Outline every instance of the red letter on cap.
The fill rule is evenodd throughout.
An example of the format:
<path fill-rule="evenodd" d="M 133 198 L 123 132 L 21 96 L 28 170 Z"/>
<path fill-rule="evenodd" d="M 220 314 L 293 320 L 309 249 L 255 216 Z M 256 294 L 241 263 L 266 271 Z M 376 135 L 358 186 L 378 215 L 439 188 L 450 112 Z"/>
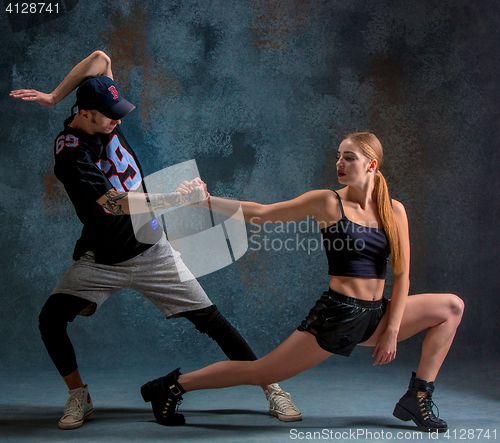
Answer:
<path fill-rule="evenodd" d="M 114 86 L 111 86 L 108 88 L 112 94 L 114 99 L 117 99 L 119 95 L 118 92 Z"/>

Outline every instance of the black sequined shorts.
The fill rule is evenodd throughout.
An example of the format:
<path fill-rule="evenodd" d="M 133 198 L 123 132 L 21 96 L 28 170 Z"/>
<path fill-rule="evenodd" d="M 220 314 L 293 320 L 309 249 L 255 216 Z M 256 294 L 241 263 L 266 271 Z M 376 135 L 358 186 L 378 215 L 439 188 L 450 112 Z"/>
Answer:
<path fill-rule="evenodd" d="M 306 331 L 316 336 L 316 340 L 321 348 L 332 353 L 345 356 L 349 356 L 357 344 L 364 342 L 372 336 L 387 308 L 388 300 L 383 298 L 375 301 L 362 300 L 344 295 L 330 289 L 321 296 L 310 311 L 306 318 L 297 329 L 301 331 Z"/>

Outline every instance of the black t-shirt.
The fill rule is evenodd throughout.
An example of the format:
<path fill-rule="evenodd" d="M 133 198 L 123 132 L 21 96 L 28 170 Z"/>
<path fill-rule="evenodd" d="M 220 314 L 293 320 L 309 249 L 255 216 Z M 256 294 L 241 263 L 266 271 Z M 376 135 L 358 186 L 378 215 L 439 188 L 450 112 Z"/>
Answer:
<path fill-rule="evenodd" d="M 117 125 L 111 134 L 87 134 L 69 127 L 73 117 L 71 117 L 64 122 L 65 128 L 57 137 L 54 150 L 55 158 L 54 173 L 63 184 L 80 220 L 84 225 L 80 239 L 76 243 L 73 259 L 77 260 L 87 251 L 94 251 L 96 263 L 112 264 L 124 261 L 136 256 L 147 249 L 161 238 L 162 232 L 153 211 L 138 216 L 122 215 L 113 215 L 96 202 L 109 190 L 114 188 L 120 192 L 146 192 L 142 171 L 137 158 Z"/>

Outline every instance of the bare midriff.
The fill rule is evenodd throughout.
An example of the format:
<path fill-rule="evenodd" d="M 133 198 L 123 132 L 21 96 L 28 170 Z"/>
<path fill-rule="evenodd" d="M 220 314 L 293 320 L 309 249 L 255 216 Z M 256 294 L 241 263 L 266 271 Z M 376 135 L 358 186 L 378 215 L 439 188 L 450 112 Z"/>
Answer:
<path fill-rule="evenodd" d="M 384 279 L 351 277 L 338 276 L 331 276 L 329 285 L 331 289 L 347 296 L 365 300 L 377 300 L 381 298 L 382 299 L 385 281 Z"/>

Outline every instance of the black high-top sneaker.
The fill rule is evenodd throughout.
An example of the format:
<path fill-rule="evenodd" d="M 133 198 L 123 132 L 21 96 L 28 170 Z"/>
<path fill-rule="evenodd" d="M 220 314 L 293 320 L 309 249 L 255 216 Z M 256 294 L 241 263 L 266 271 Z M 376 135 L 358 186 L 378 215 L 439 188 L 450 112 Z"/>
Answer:
<path fill-rule="evenodd" d="M 426 432 L 445 432 L 448 428 L 445 421 L 436 417 L 432 409 L 435 405 L 432 399 L 432 394 L 434 390 L 434 383 L 417 378 L 413 371 L 408 390 L 396 405 L 393 414 L 397 418 L 404 421 L 408 421 L 412 420 L 417 426 L 419 430 Z M 419 397 L 417 392 L 427 392 L 423 396 Z"/>
<path fill-rule="evenodd" d="M 151 381 L 145 384 L 141 387 L 141 394 L 145 402 L 151 401 L 153 412 L 156 419 L 160 424 L 167 426 L 176 426 L 185 424 L 185 419 L 183 415 L 175 412 L 182 399 L 182 394 L 186 392 L 177 381 L 180 374 L 179 368 L 165 376 Z"/>

